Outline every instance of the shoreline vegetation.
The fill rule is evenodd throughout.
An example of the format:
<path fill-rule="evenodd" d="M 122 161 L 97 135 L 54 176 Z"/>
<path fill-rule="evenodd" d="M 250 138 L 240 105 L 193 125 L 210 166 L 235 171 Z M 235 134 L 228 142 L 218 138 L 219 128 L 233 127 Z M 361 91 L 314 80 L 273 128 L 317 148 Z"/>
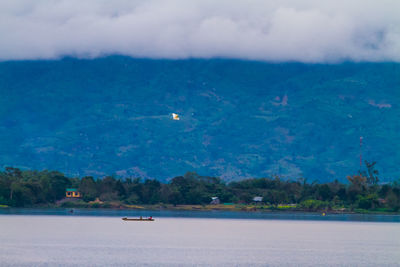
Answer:
<path fill-rule="evenodd" d="M 112 176 L 96 179 L 90 176 L 70 178 L 57 171 L 40 171 L 22 170 L 7 166 L 4 171 L 0 171 L 0 209 L 9 208 L 80 208 L 97 209 L 106 208 L 117 209 L 206 211 L 220 211 L 269 212 L 276 211 L 338 213 L 400 214 L 400 180 L 383 184 L 379 183 L 378 172 L 374 168 L 375 163 L 366 163 L 367 171 L 347 177 L 347 183 L 342 183 L 337 180 L 326 183 L 309 182 L 303 178 L 292 180 L 282 179 L 278 176 L 266 178 L 253 178 L 226 183 L 218 177 L 201 176 L 194 172 L 188 172 L 183 176 L 178 176 L 165 183 L 155 180 L 136 178 L 117 178 Z M 77 198 L 66 197 L 66 188 L 73 188 L 81 193 L 81 197 Z"/>
<path fill-rule="evenodd" d="M 106 202 L 101 205 L 94 205 L 83 201 L 71 202 L 67 202 L 63 205 L 54 205 L 50 204 L 46 205 L 36 205 L 24 207 L 13 207 L 6 205 L 0 205 L 0 210 L 10 208 L 17 209 L 21 208 L 22 209 L 57 209 L 68 210 L 72 213 L 75 209 L 84 210 L 111 210 L 131 210 L 154 211 L 183 211 L 208 212 L 212 211 L 231 212 L 243 212 L 248 213 L 257 212 L 274 213 L 278 212 L 303 213 L 334 214 L 353 214 L 400 215 L 400 211 L 390 210 L 392 209 L 380 208 L 371 210 L 356 208 L 357 209 L 342 208 L 305 209 L 299 205 L 292 204 L 288 205 L 279 205 L 275 206 L 271 205 L 243 204 L 231 204 L 227 205 L 223 204 L 213 205 L 176 205 L 166 204 L 144 205 L 128 205 L 118 202 Z"/>

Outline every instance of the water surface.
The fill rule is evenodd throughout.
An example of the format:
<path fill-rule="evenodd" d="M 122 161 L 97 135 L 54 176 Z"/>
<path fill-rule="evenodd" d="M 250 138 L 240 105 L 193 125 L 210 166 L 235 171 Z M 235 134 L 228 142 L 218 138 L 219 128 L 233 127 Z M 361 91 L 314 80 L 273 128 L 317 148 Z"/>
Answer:
<path fill-rule="evenodd" d="M 65 208 L 42 209 L 34 208 L 7 208 L 3 209 L 0 209 L 0 214 L 31 215 L 50 215 L 73 216 L 108 216 L 127 217 L 131 216 L 135 217 L 142 216 L 167 217 L 180 218 L 198 218 L 233 219 L 255 219 L 302 220 L 340 221 L 396 222 L 400 222 L 400 215 L 396 214 L 341 214 L 327 213 L 326 216 L 321 216 L 321 213 L 301 212 L 291 212 L 287 211 L 281 212 L 261 211 L 257 212 L 231 211 L 195 211 L 173 210 L 137 210 L 115 209 L 87 209 Z"/>
<path fill-rule="evenodd" d="M 89 266 L 263 266 L 400 266 L 400 223 L 390 223 L 345 221 L 237 219 L 156 217 L 155 222 L 124 222 L 120 217 L 100 216 L 1 215 L 0 216 L 0 265 L 5 266 L 74 266 L 78 265 Z"/>

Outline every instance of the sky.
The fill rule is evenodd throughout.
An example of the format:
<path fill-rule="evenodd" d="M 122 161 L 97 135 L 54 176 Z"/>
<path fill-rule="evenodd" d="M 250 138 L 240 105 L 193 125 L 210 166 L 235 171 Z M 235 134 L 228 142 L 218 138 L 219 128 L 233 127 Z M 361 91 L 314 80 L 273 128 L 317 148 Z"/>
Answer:
<path fill-rule="evenodd" d="M 274 62 L 336 63 L 344 61 L 367 62 L 382 62 L 387 61 L 400 62 L 400 0 L 325 0 L 289 0 L 285 1 L 269 0 L 115 0 L 0 0 L 0 61 L 15 60 L 58 59 L 64 57 L 93 58 L 116 54 L 144 58 L 171 59 L 202 58 L 228 58 Z"/>

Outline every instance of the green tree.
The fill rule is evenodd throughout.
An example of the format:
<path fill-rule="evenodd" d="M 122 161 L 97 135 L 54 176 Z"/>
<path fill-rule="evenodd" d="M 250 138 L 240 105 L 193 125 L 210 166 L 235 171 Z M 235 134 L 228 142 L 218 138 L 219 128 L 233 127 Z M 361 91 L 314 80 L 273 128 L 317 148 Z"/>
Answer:
<path fill-rule="evenodd" d="M 378 174 L 379 176 L 379 171 L 375 169 L 376 162 L 373 162 L 371 163 L 365 160 L 365 164 L 367 168 L 367 171 L 364 171 L 360 172 L 360 175 L 367 178 L 367 183 L 371 185 L 375 185 L 378 184 L 379 180 Z"/>
<path fill-rule="evenodd" d="M 366 196 L 358 195 L 358 197 L 357 204 L 358 208 L 365 209 L 372 209 L 376 208 L 379 204 L 378 200 L 378 196 L 375 194 L 370 194 Z"/>
<path fill-rule="evenodd" d="M 68 178 L 67 178 L 63 175 L 60 173 L 56 172 L 52 172 L 51 175 L 50 186 L 51 190 L 52 200 L 55 201 L 61 199 L 66 196 L 65 195 L 66 189 L 67 188 L 71 185 L 71 183 Z"/>
<path fill-rule="evenodd" d="M 97 189 L 97 185 L 92 176 L 86 176 L 82 178 L 79 185 L 79 190 L 81 193 L 84 201 L 91 201 L 95 200 L 96 197 L 100 197 L 99 196 Z"/>

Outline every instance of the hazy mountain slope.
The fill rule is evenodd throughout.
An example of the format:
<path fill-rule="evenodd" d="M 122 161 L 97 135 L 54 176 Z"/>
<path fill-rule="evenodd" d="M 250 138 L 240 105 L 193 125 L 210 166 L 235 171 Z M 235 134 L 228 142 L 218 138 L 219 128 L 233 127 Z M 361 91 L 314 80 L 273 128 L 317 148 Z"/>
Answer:
<path fill-rule="evenodd" d="M 119 174 L 164 179 L 185 173 L 190 170 L 206 175 L 220 176 L 228 180 L 252 176 L 258 177 L 277 174 L 293 178 L 303 176 L 324 181 L 335 178 L 341 179 L 358 171 L 359 135 L 365 136 L 364 158 L 376 162 L 384 180 L 399 178 L 400 146 L 400 64 L 386 63 L 324 65 L 273 64 L 227 60 L 189 60 L 179 61 L 134 59 L 123 57 L 110 57 L 96 60 L 25 61 L 0 63 L 0 166 L 10 165 L 35 169 L 56 169 L 69 174 L 90 175 Z M 176 112 L 182 117 L 180 121 L 171 120 L 170 112 Z"/>

